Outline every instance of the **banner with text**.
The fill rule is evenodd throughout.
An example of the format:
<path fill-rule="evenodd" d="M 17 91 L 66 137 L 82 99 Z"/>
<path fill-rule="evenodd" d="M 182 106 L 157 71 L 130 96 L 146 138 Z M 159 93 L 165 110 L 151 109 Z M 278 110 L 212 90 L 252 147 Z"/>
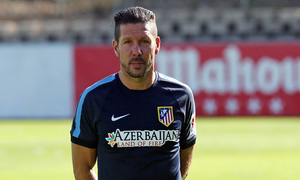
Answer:
<path fill-rule="evenodd" d="M 210 43 L 206 44 L 164 44 L 156 58 L 156 70 L 160 72 L 173 77 L 189 85 L 193 91 L 196 101 L 197 115 L 213 116 L 220 115 L 224 116 L 231 115 L 300 115 L 300 72 L 300 43 L 239 43 L 235 44 L 221 43 Z M 81 46 L 75 48 L 75 68 L 76 100 L 78 100 L 80 94 L 85 88 L 98 80 L 119 70 L 119 61 L 115 56 L 111 46 Z"/>

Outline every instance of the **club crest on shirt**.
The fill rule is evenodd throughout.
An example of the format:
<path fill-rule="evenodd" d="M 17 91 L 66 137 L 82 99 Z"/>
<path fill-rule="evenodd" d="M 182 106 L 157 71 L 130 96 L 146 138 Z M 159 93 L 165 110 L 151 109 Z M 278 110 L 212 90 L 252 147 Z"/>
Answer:
<path fill-rule="evenodd" d="M 157 107 L 158 113 L 158 117 L 159 121 L 167 127 L 174 121 L 173 111 L 173 107 L 171 106 L 163 106 L 161 107 Z"/>

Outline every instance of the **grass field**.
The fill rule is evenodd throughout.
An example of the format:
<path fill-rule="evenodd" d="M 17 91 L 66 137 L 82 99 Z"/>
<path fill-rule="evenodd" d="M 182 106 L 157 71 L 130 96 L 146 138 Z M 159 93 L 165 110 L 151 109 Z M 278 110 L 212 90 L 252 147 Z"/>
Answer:
<path fill-rule="evenodd" d="M 187 180 L 300 180 L 300 117 L 294 118 L 261 118 L 253 117 L 251 118 L 239 117 L 231 118 L 201 118 L 197 120 L 198 137 L 193 162 Z M 70 147 L 69 132 L 71 124 L 71 120 L 41 121 L 34 120 L 34 121 L 23 120 L 15 121 L 0 121 L 0 180 L 13 180 L 17 179 L 28 180 L 34 180 L 38 179 L 49 180 L 62 180 L 73 179 Z"/>

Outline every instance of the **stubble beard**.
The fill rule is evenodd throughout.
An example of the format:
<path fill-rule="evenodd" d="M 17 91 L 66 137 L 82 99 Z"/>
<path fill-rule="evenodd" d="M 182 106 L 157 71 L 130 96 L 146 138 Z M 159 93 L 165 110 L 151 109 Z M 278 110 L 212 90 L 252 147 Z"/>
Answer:
<path fill-rule="evenodd" d="M 121 65 L 128 75 L 133 78 L 142 78 L 146 76 L 150 70 L 152 66 L 153 62 L 151 61 L 149 61 L 149 64 L 147 64 L 145 59 L 141 57 L 136 57 L 138 58 L 134 58 L 130 60 L 128 64 L 126 64 L 121 62 L 120 61 Z M 131 62 L 143 62 L 146 67 L 143 72 L 137 73 L 135 73 L 129 69 L 131 68 L 129 67 Z"/>

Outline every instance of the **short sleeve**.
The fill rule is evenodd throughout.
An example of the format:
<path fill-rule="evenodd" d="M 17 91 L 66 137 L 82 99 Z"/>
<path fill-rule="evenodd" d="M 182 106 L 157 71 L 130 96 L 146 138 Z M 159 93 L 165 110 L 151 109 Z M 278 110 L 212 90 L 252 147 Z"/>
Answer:
<path fill-rule="evenodd" d="M 77 106 L 75 115 L 73 121 L 71 132 L 71 141 L 76 144 L 84 146 L 90 148 L 96 148 L 97 146 L 97 131 L 94 124 L 95 124 L 92 117 L 91 99 L 88 95 L 88 92 L 85 91 L 81 96 Z"/>
<path fill-rule="evenodd" d="M 185 149 L 189 147 L 194 145 L 196 142 L 197 133 L 196 126 L 196 116 L 195 103 L 193 95 L 191 90 L 189 88 L 188 94 L 188 98 L 186 102 L 186 112 L 181 131 L 180 140 L 180 145 L 181 149 Z"/>

